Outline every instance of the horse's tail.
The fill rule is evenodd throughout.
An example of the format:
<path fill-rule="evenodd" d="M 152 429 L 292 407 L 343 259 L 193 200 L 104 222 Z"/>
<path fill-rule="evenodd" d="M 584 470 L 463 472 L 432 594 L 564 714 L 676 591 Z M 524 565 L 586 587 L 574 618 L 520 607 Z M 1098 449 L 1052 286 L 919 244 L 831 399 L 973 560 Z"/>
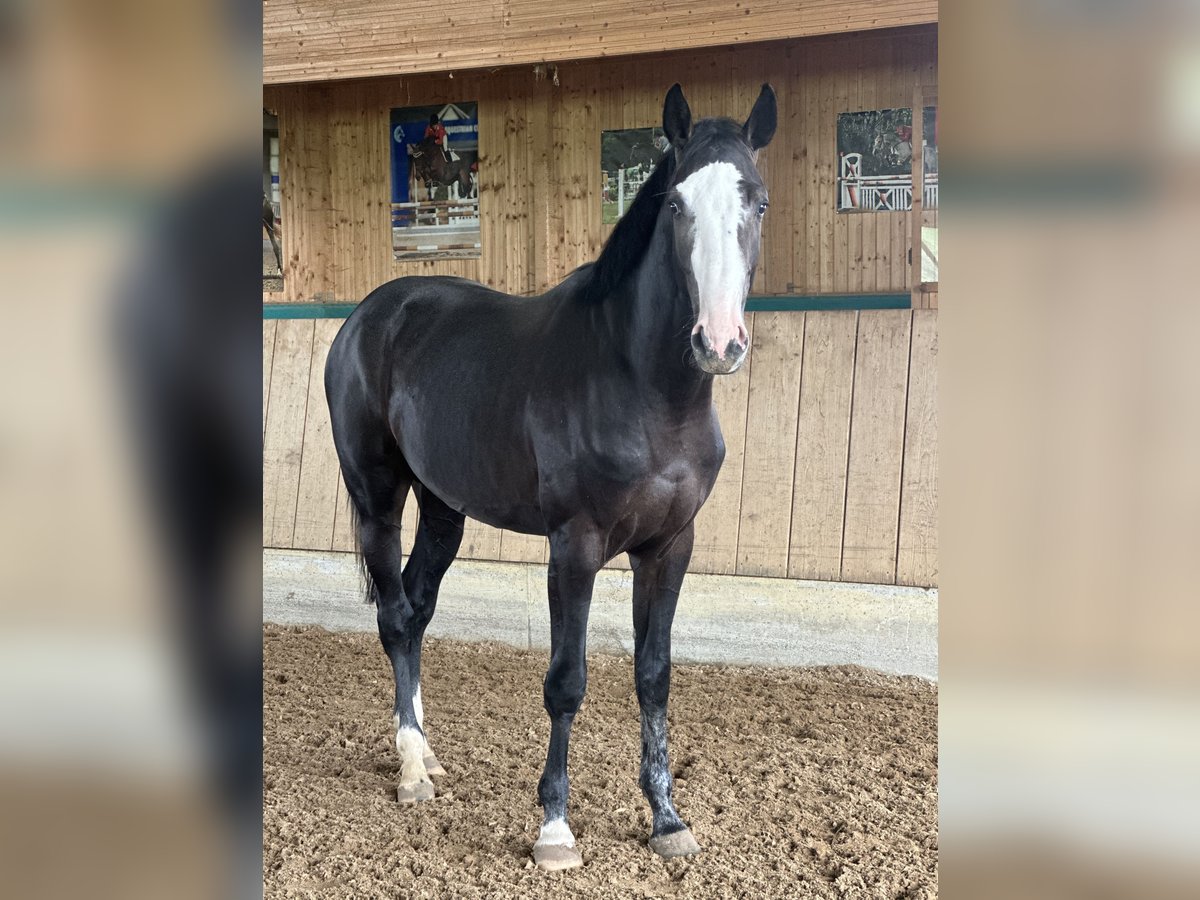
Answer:
<path fill-rule="evenodd" d="M 360 517 L 359 511 L 353 500 L 348 498 L 348 503 L 354 539 L 354 550 L 359 570 L 364 602 L 369 605 L 377 605 L 378 599 L 377 588 L 366 564 L 361 544 L 359 527 Z"/>

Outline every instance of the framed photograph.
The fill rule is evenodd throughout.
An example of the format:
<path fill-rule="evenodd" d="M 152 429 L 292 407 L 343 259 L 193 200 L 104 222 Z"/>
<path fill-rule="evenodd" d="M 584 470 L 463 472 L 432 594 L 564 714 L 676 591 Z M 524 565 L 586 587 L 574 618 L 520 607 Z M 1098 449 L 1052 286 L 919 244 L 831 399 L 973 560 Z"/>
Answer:
<path fill-rule="evenodd" d="M 648 128 L 605 131 L 601 132 L 601 151 L 603 223 L 614 224 L 628 208 L 641 185 L 648 177 L 670 145 L 661 127 Z"/>
<path fill-rule="evenodd" d="M 912 209 L 913 128 L 911 107 L 839 114 L 837 124 L 838 176 L 837 212 L 903 211 Z M 936 109 L 927 106 L 923 111 L 925 184 L 924 209 L 935 209 L 938 205 Z"/>
<path fill-rule="evenodd" d="M 481 249 L 478 186 L 478 104 L 471 102 L 391 109 L 390 130 L 392 174 L 391 219 L 394 258 L 398 259 L 434 259 L 478 257 Z"/>

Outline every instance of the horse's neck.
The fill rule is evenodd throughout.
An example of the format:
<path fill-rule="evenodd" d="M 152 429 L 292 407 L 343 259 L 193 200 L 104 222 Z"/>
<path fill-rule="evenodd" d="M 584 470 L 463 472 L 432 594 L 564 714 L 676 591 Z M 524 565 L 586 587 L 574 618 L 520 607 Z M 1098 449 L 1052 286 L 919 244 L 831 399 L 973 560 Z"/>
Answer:
<path fill-rule="evenodd" d="M 625 308 L 619 311 L 624 326 L 618 339 L 624 342 L 631 366 L 646 388 L 660 394 L 676 407 L 691 403 L 706 411 L 711 401 L 712 376 L 704 373 L 694 364 L 690 347 L 691 303 L 686 285 L 682 281 L 673 262 L 673 247 L 668 227 L 659 227 L 628 283 L 631 290 L 623 300 Z"/>

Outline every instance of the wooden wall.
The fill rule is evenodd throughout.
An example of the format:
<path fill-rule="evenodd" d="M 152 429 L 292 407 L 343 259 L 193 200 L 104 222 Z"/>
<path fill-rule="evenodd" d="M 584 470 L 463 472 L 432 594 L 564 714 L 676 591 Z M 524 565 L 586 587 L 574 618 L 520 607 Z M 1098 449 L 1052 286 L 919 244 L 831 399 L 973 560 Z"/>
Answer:
<path fill-rule="evenodd" d="M 908 213 L 835 213 L 837 112 L 911 105 L 915 85 L 937 83 L 937 29 L 935 25 L 565 64 L 558 67 L 559 86 L 535 78 L 531 67 L 308 85 L 267 86 L 263 103 L 280 114 L 284 291 L 271 300 L 357 300 L 384 281 L 407 274 L 455 274 L 517 294 L 543 290 L 598 253 L 611 227 L 601 224 L 599 131 L 660 124 L 663 95 L 674 81 L 682 82 L 695 116 L 724 115 L 745 118 L 764 80 L 776 86 L 780 105 L 779 131 L 759 162 L 772 197 L 755 294 L 810 294 L 909 290 L 907 256 L 911 233 Z M 392 255 L 390 229 L 389 110 L 393 107 L 473 100 L 480 102 L 481 259 L 436 262 L 395 262 Z"/>
<path fill-rule="evenodd" d="M 748 317 L 753 343 L 748 364 L 736 375 L 715 379 L 716 401 L 728 454 L 714 491 L 699 517 L 692 571 L 927 586 L 937 584 L 937 313 L 933 310 L 753 313 Z M 264 546 L 345 551 L 354 547 L 321 381 L 326 356 L 341 319 L 263 321 Z M 546 541 L 469 522 L 461 556 L 473 559 L 540 562 L 546 558 Z M 412 539 L 416 505 L 410 496 L 404 530 L 406 546 Z"/>
<path fill-rule="evenodd" d="M 436 4 L 400 0 L 263 0 L 264 83 L 277 83 L 472 69 L 487 66 L 564 61 L 675 49 L 741 44 L 756 41 L 937 22 L 938 0 L 757 0 L 741 3 L 718 0 L 594 0 L 584 3 L 547 3 L 542 0 L 445 0 Z"/>

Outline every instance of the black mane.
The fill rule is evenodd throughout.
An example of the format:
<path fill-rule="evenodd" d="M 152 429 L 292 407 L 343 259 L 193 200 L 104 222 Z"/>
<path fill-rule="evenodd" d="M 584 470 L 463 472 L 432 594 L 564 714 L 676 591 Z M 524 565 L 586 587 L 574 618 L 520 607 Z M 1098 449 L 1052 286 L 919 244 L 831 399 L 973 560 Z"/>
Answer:
<path fill-rule="evenodd" d="M 651 241 L 662 205 L 676 167 L 675 152 L 669 148 L 647 179 L 639 189 L 632 204 L 619 220 L 597 259 L 578 268 L 567 280 L 576 284 L 577 296 L 586 302 L 598 302 L 613 292 L 624 278 L 635 270 Z"/>

